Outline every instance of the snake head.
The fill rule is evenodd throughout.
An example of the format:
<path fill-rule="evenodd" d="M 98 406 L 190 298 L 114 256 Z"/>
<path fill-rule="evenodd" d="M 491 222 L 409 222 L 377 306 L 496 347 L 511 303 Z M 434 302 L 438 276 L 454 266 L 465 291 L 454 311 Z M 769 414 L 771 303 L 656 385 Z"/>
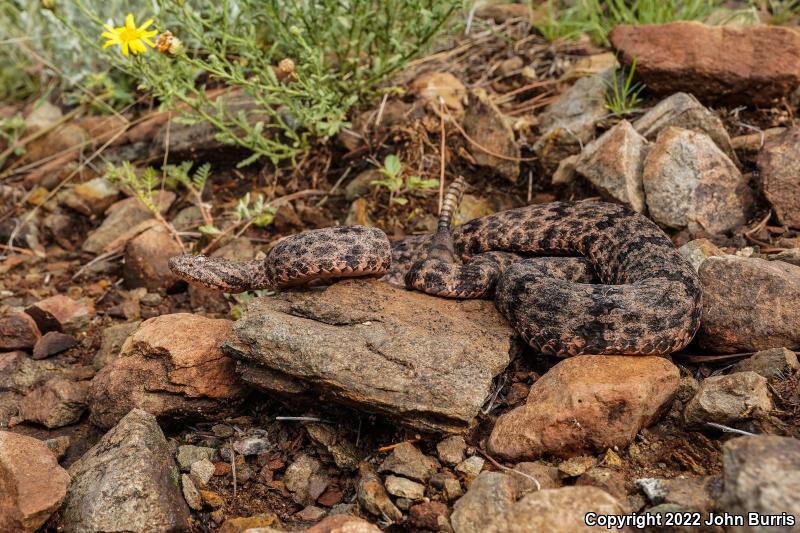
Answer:
<path fill-rule="evenodd" d="M 171 257 L 168 262 L 170 269 L 175 276 L 189 283 L 217 291 L 229 293 L 238 293 L 261 288 L 265 288 L 262 278 L 264 277 L 264 261 L 232 261 L 228 259 L 188 254 L 189 253 Z"/>

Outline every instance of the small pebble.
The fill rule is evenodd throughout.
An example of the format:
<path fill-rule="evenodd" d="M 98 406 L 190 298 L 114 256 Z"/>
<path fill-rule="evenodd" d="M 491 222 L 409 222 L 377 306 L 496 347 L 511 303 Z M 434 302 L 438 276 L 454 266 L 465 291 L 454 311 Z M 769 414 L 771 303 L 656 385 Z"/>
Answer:
<path fill-rule="evenodd" d="M 473 456 L 458 464 L 455 468 L 456 471 L 468 477 L 476 477 L 481 471 L 485 463 L 484 459 L 478 456 Z"/>

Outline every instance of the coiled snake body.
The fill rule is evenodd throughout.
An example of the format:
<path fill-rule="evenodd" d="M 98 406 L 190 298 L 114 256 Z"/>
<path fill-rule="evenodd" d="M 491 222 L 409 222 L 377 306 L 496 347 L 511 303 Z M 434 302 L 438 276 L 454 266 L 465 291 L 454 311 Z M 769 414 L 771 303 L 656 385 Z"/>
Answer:
<path fill-rule="evenodd" d="M 186 254 L 170 259 L 170 267 L 179 278 L 214 289 L 232 292 L 304 284 L 316 279 L 361 276 L 384 276 L 387 281 L 442 297 L 476 298 L 493 296 L 498 308 L 524 340 L 541 353 L 562 356 L 582 354 L 667 354 L 681 349 L 690 342 L 700 323 L 700 284 L 692 267 L 675 249 L 670 239 L 651 220 L 622 206 L 601 202 L 557 202 L 514 209 L 479 218 L 450 230 L 450 219 L 463 191 L 463 182 L 455 181 L 448 193 L 436 235 L 410 238 L 392 245 L 381 230 L 359 226 L 325 228 L 291 236 L 276 244 L 264 260 L 241 262 Z"/>

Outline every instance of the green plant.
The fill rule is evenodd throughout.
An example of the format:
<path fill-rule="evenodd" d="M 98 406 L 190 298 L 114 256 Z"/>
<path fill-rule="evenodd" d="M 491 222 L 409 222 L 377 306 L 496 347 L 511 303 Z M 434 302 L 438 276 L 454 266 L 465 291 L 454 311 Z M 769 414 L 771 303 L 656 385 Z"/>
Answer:
<path fill-rule="evenodd" d="M 347 111 L 358 101 L 379 93 L 381 83 L 427 47 L 459 5 L 461 0 L 311 0 L 305 1 L 259 0 L 184 1 L 156 0 L 156 26 L 182 45 L 162 48 L 163 54 L 143 54 L 127 59 L 113 52 L 108 59 L 137 80 L 164 104 L 183 107 L 185 122 L 207 121 L 219 129 L 218 139 L 250 149 L 253 155 L 239 164 L 246 165 L 263 156 L 274 162 L 295 158 L 309 148 L 311 139 L 329 137 L 347 125 Z M 84 0 L 74 0 L 75 5 L 99 27 L 104 21 L 100 12 Z M 97 46 L 95 36 L 73 27 L 89 46 Z M 214 98 L 208 93 L 211 86 L 230 90 L 225 97 Z M 244 94 L 251 112 L 229 103 Z M 113 14 L 118 24 L 123 13 Z"/>
<path fill-rule="evenodd" d="M 800 0 L 750 0 L 750 4 L 758 10 L 765 11 L 771 15 L 768 21 L 769 24 L 776 25 L 796 24 L 800 14 Z"/>
<path fill-rule="evenodd" d="M 617 24 L 639 24 L 662 23 L 680 20 L 702 20 L 721 4 L 720 0 L 577 0 L 572 2 L 549 0 L 544 8 L 543 17 L 533 25 L 547 40 L 575 39 L 585 32 L 596 42 L 603 45 L 608 45 L 608 34 Z"/>
<path fill-rule="evenodd" d="M 14 145 L 22 136 L 26 127 L 26 123 L 21 113 L 17 113 L 8 118 L 0 119 L 0 152 L 8 146 Z M 17 146 L 13 152 L 15 156 L 20 156 L 26 152 L 24 146 Z M 0 167 L 4 162 L 0 160 Z"/>
<path fill-rule="evenodd" d="M 2 0 L 0 4 L 0 88 L 0 101 L 7 102 L 23 100 L 45 87 L 55 86 L 70 92 L 76 92 L 84 83 L 93 84 L 91 78 L 100 73 L 113 81 L 116 92 L 127 91 L 127 97 L 109 99 L 101 111 L 105 113 L 109 112 L 109 105 L 118 102 L 123 105 L 133 97 L 131 78 L 118 70 L 111 71 L 107 53 L 96 46 L 88 46 L 72 28 L 93 34 L 96 30 L 95 22 L 87 18 L 71 0 Z M 150 0 L 83 0 L 93 9 L 107 9 L 111 12 L 127 9 L 137 10 L 151 5 Z M 67 21 L 69 25 L 62 24 L 61 20 Z"/>
<path fill-rule="evenodd" d="M 397 155 L 392 154 L 385 157 L 383 165 L 378 171 L 386 177 L 379 180 L 372 180 L 369 184 L 387 190 L 390 196 L 389 200 L 390 204 L 406 205 L 409 199 L 400 195 L 419 191 L 430 190 L 438 188 L 439 184 L 439 179 L 424 179 L 418 176 L 411 175 L 406 178 L 402 177 L 402 163 Z"/>
<path fill-rule="evenodd" d="M 623 117 L 635 111 L 641 100 L 640 94 L 645 87 L 642 83 L 633 81 L 636 68 L 636 59 L 634 58 L 629 69 L 622 68 L 619 75 L 616 69 L 612 69 L 611 73 L 610 80 L 605 80 L 608 86 L 608 90 L 606 96 L 606 104 L 608 109 L 617 117 Z"/>

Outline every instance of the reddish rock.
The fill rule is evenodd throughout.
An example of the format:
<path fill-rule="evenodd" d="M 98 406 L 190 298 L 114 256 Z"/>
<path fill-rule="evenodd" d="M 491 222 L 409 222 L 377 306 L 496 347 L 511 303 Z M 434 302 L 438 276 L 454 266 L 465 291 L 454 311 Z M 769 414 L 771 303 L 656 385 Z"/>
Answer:
<path fill-rule="evenodd" d="M 181 247 L 166 230 L 163 226 L 158 225 L 151 228 L 129 241 L 125 248 L 125 262 L 123 270 L 123 275 L 127 288 L 143 287 L 153 291 L 169 289 L 179 281 L 170 270 L 168 263 L 170 257 L 181 254 L 183 251 Z"/>
<path fill-rule="evenodd" d="M 25 312 L 33 318 L 40 330 L 44 333 L 51 331 L 74 333 L 82 331 L 89 323 L 95 312 L 94 308 L 89 304 L 74 300 L 66 296 L 59 294 L 40 301 L 27 308 Z"/>
<path fill-rule="evenodd" d="M 78 343 L 73 336 L 55 331 L 49 331 L 38 340 L 33 349 L 32 358 L 37 360 L 46 358 L 74 347 Z"/>
<path fill-rule="evenodd" d="M 104 428 L 111 427 L 133 408 L 138 407 L 158 416 L 176 417 L 197 416 L 220 418 L 227 416 L 245 391 L 234 371 L 235 362 L 222 354 L 219 345 L 230 334 L 232 322 L 228 320 L 214 319 L 183 313 L 155 317 L 143 322 L 139 329 L 128 337 L 118 357 L 99 372 L 92 381 L 89 401 L 93 423 Z"/>
<path fill-rule="evenodd" d="M 59 377 L 53 377 L 32 391 L 19 402 L 19 416 L 23 420 L 41 424 L 51 429 L 65 426 L 78 422 L 87 405 L 88 382 L 78 382 Z"/>
<path fill-rule="evenodd" d="M 41 336 L 39 329 L 36 324 L 29 315 L 22 313 L 15 313 L 0 319 L 0 351 L 10 351 L 24 349 L 31 349 L 34 347 Z"/>
<path fill-rule="evenodd" d="M 447 505 L 441 502 L 432 501 L 430 502 L 425 502 L 412 506 L 409 510 L 409 518 L 411 525 L 423 529 L 428 529 L 434 531 L 441 531 L 449 522 L 450 511 Z"/>
<path fill-rule="evenodd" d="M 616 446 L 626 447 L 641 429 L 655 422 L 669 405 L 677 392 L 680 381 L 678 368 L 664 358 L 645 356 L 606 356 L 584 355 L 563 360 L 552 368 L 533 385 L 526 404 L 499 417 L 488 442 L 489 451 L 496 456 L 512 461 L 552 454 L 560 456 L 574 456 Z"/>
<path fill-rule="evenodd" d="M 146 229 L 157 224 L 153 217 L 153 213 L 148 209 L 136 198 L 128 198 L 115 203 L 106 210 L 104 220 L 100 227 L 90 233 L 82 245 L 82 250 L 91 253 L 99 254 L 123 246 L 134 237 Z M 175 199 L 175 194 L 170 191 L 158 191 L 155 196 L 155 203 L 163 215 Z"/>
<path fill-rule="evenodd" d="M 791 28 L 765 25 L 745 26 L 709 26 L 696 22 L 674 22 L 669 24 L 632 25 L 619 25 L 608 35 L 612 44 L 621 54 L 623 62 L 629 64 L 636 58 L 636 75 L 653 93 L 671 93 L 681 91 L 692 93 L 702 101 L 730 104 L 763 105 L 790 94 L 800 83 L 800 33 Z"/>
<path fill-rule="evenodd" d="M 748 352 L 785 347 L 789 349 L 800 349 L 800 267 L 781 261 L 773 261 L 729 255 L 722 257 L 710 257 L 701 264 L 698 275 L 703 289 L 701 325 L 696 338 L 700 346 L 704 349 L 722 353 Z"/>
<path fill-rule="evenodd" d="M 766 142 L 758 157 L 757 163 L 761 175 L 763 191 L 765 196 L 772 206 L 779 221 L 786 226 L 800 228 L 800 171 L 800 126 L 793 126 L 776 138 Z"/>
<path fill-rule="evenodd" d="M 32 532 L 42 526 L 52 513 L 58 509 L 65 497 L 70 478 L 66 471 L 60 467 L 55 457 L 45 444 L 37 439 L 13 433 L 0 431 L 0 531 L 17 532 Z"/>

